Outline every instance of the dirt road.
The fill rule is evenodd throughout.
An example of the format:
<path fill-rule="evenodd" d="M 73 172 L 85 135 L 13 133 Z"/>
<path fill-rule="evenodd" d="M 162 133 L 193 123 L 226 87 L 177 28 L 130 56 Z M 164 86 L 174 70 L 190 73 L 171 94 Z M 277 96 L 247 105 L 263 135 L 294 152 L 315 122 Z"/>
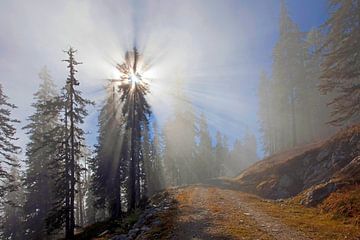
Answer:
<path fill-rule="evenodd" d="M 177 189 L 175 196 L 179 203 L 178 213 L 174 224 L 175 228 L 171 238 L 180 240 L 193 239 L 269 239 L 292 240 L 290 239 L 305 240 L 310 239 L 305 234 L 294 229 L 261 212 L 253 205 L 249 201 L 246 194 L 238 191 L 211 186 L 197 185 L 189 187 Z"/>

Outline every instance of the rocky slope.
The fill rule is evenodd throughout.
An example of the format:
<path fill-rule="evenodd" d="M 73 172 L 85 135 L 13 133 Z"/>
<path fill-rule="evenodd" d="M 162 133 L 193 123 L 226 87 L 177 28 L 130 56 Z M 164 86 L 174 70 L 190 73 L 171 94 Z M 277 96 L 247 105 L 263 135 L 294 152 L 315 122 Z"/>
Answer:
<path fill-rule="evenodd" d="M 301 193 L 302 195 L 301 201 L 307 205 L 316 205 L 337 189 L 360 182 L 360 124 L 354 126 L 341 131 L 331 138 L 325 141 L 302 147 L 283 153 L 278 154 L 261 161 L 242 172 L 235 180 L 242 190 L 253 193 L 263 197 L 272 199 L 289 198 Z"/>

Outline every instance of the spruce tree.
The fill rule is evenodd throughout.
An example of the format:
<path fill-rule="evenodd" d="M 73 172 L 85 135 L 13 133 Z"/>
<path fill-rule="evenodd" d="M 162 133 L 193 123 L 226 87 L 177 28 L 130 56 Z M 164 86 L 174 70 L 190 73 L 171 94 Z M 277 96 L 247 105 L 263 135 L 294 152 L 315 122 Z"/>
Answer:
<path fill-rule="evenodd" d="M 205 180 L 213 177 L 214 175 L 214 165 L 215 167 L 214 157 L 212 149 L 212 142 L 208 127 L 207 120 L 203 112 L 200 116 L 199 123 L 199 143 L 197 149 L 197 159 L 196 164 L 197 174 L 200 180 Z"/>
<path fill-rule="evenodd" d="M 275 124 L 274 115 L 275 110 L 276 112 L 275 106 L 273 102 L 273 98 L 274 98 L 273 94 L 274 88 L 273 90 L 271 81 L 264 71 L 260 76 L 260 80 L 258 89 L 259 107 L 259 111 L 258 113 L 260 125 L 260 130 L 262 134 L 263 147 L 265 154 L 269 155 L 275 153 L 274 129 Z"/>
<path fill-rule="evenodd" d="M 215 151 L 215 160 L 214 173 L 214 177 L 219 177 L 224 175 L 225 174 L 224 167 L 225 162 L 227 162 L 228 156 L 228 150 L 225 136 L 224 136 L 218 131 L 216 134 L 216 143 L 214 151 Z"/>
<path fill-rule="evenodd" d="M 18 165 L 14 157 L 21 149 L 17 146 L 13 143 L 18 139 L 15 137 L 16 129 L 13 125 L 15 123 L 19 123 L 19 121 L 11 117 L 11 111 L 17 107 L 15 105 L 8 102 L 8 97 L 4 94 L 2 86 L 0 82 L 0 206 L 5 202 L 4 196 L 10 191 L 16 190 L 16 186 L 12 182 L 14 181 L 13 177 L 10 173 L 10 168 Z"/>
<path fill-rule="evenodd" d="M 23 210 L 24 198 L 24 193 L 21 178 L 22 177 L 19 168 L 20 167 L 13 165 L 10 170 L 10 174 L 12 178 L 11 182 L 5 183 L 16 187 L 16 190 L 12 191 L 8 191 L 5 196 L 4 208 L 0 210 L 3 214 L 2 216 L 3 218 L 0 229 L 0 239 L 7 239 L 20 240 L 25 239 L 25 234 L 24 236 L 25 228 L 23 224 L 24 220 L 23 218 L 24 214 Z"/>
<path fill-rule="evenodd" d="M 279 148 L 282 150 L 295 146 L 298 142 L 298 130 L 297 107 L 299 99 L 299 84 L 305 79 L 304 60 L 304 47 L 301 33 L 296 25 L 289 16 L 286 6 L 285 1 L 281 1 L 280 28 L 280 38 L 276 45 L 274 52 L 273 75 L 274 83 L 276 91 L 274 100 L 277 107 L 278 108 L 276 113 L 277 118 L 274 123 L 278 124 L 278 134 Z"/>
<path fill-rule="evenodd" d="M 56 185 L 54 180 L 59 173 L 58 168 L 53 166 L 57 164 L 57 153 L 58 141 L 56 137 L 60 122 L 60 113 L 58 109 L 54 104 L 55 99 L 59 96 L 57 92 L 46 67 L 45 66 L 39 74 L 39 77 L 42 81 L 37 92 L 34 95 L 35 102 L 31 106 L 36 110 L 28 119 L 29 123 L 24 128 L 29 136 L 30 141 L 26 147 L 26 170 L 24 184 L 26 188 L 26 201 L 24 207 L 24 211 L 26 215 L 26 229 L 28 229 L 26 235 L 28 239 L 36 239 L 45 238 L 46 234 L 46 219 L 50 212 L 54 198 L 54 193 Z"/>
<path fill-rule="evenodd" d="M 124 122 L 120 108 L 120 104 L 117 98 L 115 84 L 113 83 L 106 88 L 107 93 L 105 102 L 100 112 L 98 119 L 98 124 L 99 128 L 98 133 L 98 142 L 95 146 L 95 151 L 90 163 L 90 167 L 92 171 L 91 176 L 91 191 L 94 197 L 94 203 L 96 208 L 100 213 L 106 211 L 111 218 L 117 218 L 121 217 L 122 208 L 121 204 L 123 200 L 121 197 L 121 190 L 124 186 L 125 176 L 127 169 L 128 153 L 127 149 L 128 139 L 127 133 L 124 128 Z"/>
<path fill-rule="evenodd" d="M 152 129 L 144 128 L 143 140 L 143 144 L 144 166 L 145 184 L 144 184 L 146 196 L 150 196 L 163 188 L 163 168 L 161 150 L 159 133 L 158 130 L 156 120 L 153 121 Z M 150 130 L 152 134 L 152 138 L 150 135 Z"/>
<path fill-rule="evenodd" d="M 128 193 L 129 209 L 132 210 L 140 204 L 141 190 L 141 170 L 140 166 L 143 165 L 142 150 L 141 151 L 142 129 L 148 126 L 148 120 L 151 113 L 150 107 L 145 96 L 149 93 L 149 88 L 147 83 L 141 80 L 141 76 L 139 75 L 140 57 L 139 51 L 135 48 L 133 50 L 126 53 L 125 59 L 125 63 L 118 65 L 119 71 L 123 74 L 122 79 L 122 83 L 119 87 L 119 92 L 122 111 L 122 116 L 124 117 L 125 125 L 125 130 L 129 132 L 130 143 L 129 144 L 129 149 L 130 155 L 128 169 Z"/>
<path fill-rule="evenodd" d="M 164 174 L 163 157 L 162 140 L 158 127 L 156 120 L 153 120 L 153 125 L 152 129 L 153 133 L 153 138 L 151 143 L 152 170 L 153 174 L 152 183 L 153 187 L 152 188 L 154 192 L 156 192 L 163 189 L 164 185 Z"/>
<path fill-rule="evenodd" d="M 57 184 L 58 196 L 56 197 L 57 201 L 54 204 L 52 217 L 48 219 L 48 223 L 54 226 L 52 228 L 61 227 L 65 221 L 65 235 L 66 239 L 74 239 L 75 217 L 75 203 L 76 191 L 75 187 L 78 180 L 78 176 L 76 172 L 79 167 L 77 160 L 82 157 L 82 149 L 84 149 L 84 137 L 85 133 L 81 126 L 84 122 L 84 119 L 88 113 L 86 107 L 93 104 L 93 102 L 83 98 L 81 92 L 75 88 L 81 83 L 74 77 L 77 71 L 75 67 L 81 63 L 76 61 L 74 56 L 76 52 L 71 46 L 65 53 L 68 55 L 68 59 L 62 61 L 69 63 L 68 64 L 69 74 L 61 97 L 59 103 L 64 113 L 63 118 L 62 132 L 58 135 L 62 136 L 61 146 L 58 150 L 62 168 L 62 173 L 58 179 Z"/>
<path fill-rule="evenodd" d="M 334 110 L 332 114 L 333 118 L 330 123 L 336 125 L 340 125 L 344 123 L 355 123 L 360 121 L 360 61 L 359 57 L 360 53 L 360 0 L 330 0 L 330 17 L 326 22 L 324 27 L 327 34 L 323 48 L 324 55 L 324 61 L 322 65 L 323 69 L 321 77 L 323 81 L 320 88 L 324 93 L 329 93 L 334 92 L 338 94 L 330 103 Z"/>
<path fill-rule="evenodd" d="M 199 177 L 196 170 L 197 148 L 196 140 L 197 134 L 196 117 L 195 112 L 190 102 L 183 92 L 179 82 L 176 87 L 175 97 L 174 112 L 173 116 L 165 123 L 163 130 L 164 138 L 164 169 L 166 173 L 166 181 L 167 186 L 173 186 L 193 183 L 199 181 Z"/>

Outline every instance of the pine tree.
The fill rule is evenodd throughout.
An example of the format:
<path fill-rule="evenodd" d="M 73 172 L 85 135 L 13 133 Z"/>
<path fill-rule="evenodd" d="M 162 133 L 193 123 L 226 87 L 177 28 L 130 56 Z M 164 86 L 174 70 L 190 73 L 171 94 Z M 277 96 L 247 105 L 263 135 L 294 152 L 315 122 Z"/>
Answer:
<path fill-rule="evenodd" d="M 150 194 L 154 193 L 154 184 L 155 174 L 153 167 L 152 145 L 152 142 L 149 131 L 150 130 L 146 125 L 143 130 L 143 139 L 142 144 L 143 162 L 142 173 L 143 189 L 143 193 L 147 198 Z"/>
<path fill-rule="evenodd" d="M 3 220 L 1 224 L 0 231 L 0 239 L 9 239 L 20 240 L 25 239 L 24 232 L 25 229 L 23 225 L 23 218 L 24 214 L 23 212 L 24 196 L 24 192 L 22 186 L 21 177 L 20 172 L 18 166 L 12 166 L 10 172 L 12 178 L 11 182 L 5 183 L 16 187 L 16 190 L 7 192 L 5 196 L 5 200 L 4 209 L 1 209 L 0 211 L 3 212 Z M 17 164 L 19 162 L 16 160 Z"/>
<path fill-rule="evenodd" d="M 184 94 L 181 86 L 177 85 L 175 95 L 174 114 L 165 124 L 163 130 L 164 138 L 164 168 L 166 173 L 165 180 L 167 186 L 173 186 L 193 183 L 199 181 L 199 176 L 196 175 L 196 160 L 197 154 L 196 152 L 197 148 L 196 139 L 197 134 L 196 117 L 194 110 L 186 96 Z"/>
<path fill-rule="evenodd" d="M 236 139 L 234 142 L 233 146 L 229 154 L 229 158 L 227 162 L 225 162 L 225 166 L 226 174 L 227 176 L 231 176 L 233 177 L 238 175 L 242 169 L 244 169 L 245 164 L 244 159 L 244 149 L 243 144 L 240 139 Z"/>
<path fill-rule="evenodd" d="M 124 74 L 123 77 L 123 83 L 119 87 L 120 101 L 122 104 L 122 115 L 125 120 L 125 129 L 129 131 L 130 143 L 129 147 L 130 155 L 130 161 L 128 167 L 128 175 L 129 209 L 132 210 L 140 203 L 141 191 L 141 169 L 140 167 L 143 163 L 141 145 L 142 135 L 142 131 L 148 124 L 148 120 L 151 113 L 150 107 L 147 101 L 146 96 L 149 91 L 148 84 L 141 80 L 141 77 L 138 72 L 138 67 L 140 60 L 140 55 L 135 47 L 132 52 L 127 52 L 125 58 L 125 63 L 118 65 L 119 71 Z M 141 81 L 136 81 L 133 77 L 138 79 Z"/>
<path fill-rule="evenodd" d="M 275 97 L 275 103 L 278 107 L 276 114 L 277 118 L 275 121 L 279 125 L 278 130 L 279 135 L 278 138 L 280 150 L 296 146 L 298 141 L 297 120 L 297 104 L 299 92 L 299 84 L 305 79 L 304 60 L 304 49 L 302 35 L 295 23 L 291 19 L 288 14 L 285 1 L 282 1 L 280 19 L 280 38 L 274 50 L 273 79 L 276 90 Z"/>
<path fill-rule="evenodd" d="M 324 93 L 329 93 L 334 92 L 338 94 L 330 103 L 334 110 L 332 114 L 333 118 L 330 123 L 334 125 L 339 125 L 345 123 L 350 123 L 359 122 L 360 118 L 360 61 L 359 57 L 360 53 L 360 0 L 330 0 L 330 17 L 325 24 L 324 28 L 327 32 L 327 36 L 323 48 L 325 55 L 323 65 L 323 69 L 321 77 L 323 81 L 320 88 Z"/>
<path fill-rule="evenodd" d="M 257 142 L 256 137 L 253 133 L 248 130 L 245 135 L 243 141 L 243 147 L 244 151 L 243 156 L 240 157 L 243 159 L 244 165 L 241 167 L 244 169 L 258 161 L 257 150 Z"/>
<path fill-rule="evenodd" d="M 219 131 L 216 133 L 216 137 L 215 154 L 215 158 L 214 173 L 214 177 L 217 177 L 225 175 L 224 163 L 228 161 L 229 160 L 227 160 L 229 156 L 228 149 L 225 136 L 223 136 Z"/>
<path fill-rule="evenodd" d="M 85 223 L 86 214 L 85 213 L 85 201 L 88 189 L 88 182 L 87 176 L 88 166 L 88 160 L 90 156 L 90 152 L 88 148 L 87 147 L 82 147 L 81 150 L 81 157 L 77 159 L 78 165 L 76 171 L 77 176 L 76 189 L 76 221 L 75 221 L 77 226 L 84 227 Z M 83 145 L 85 146 L 85 144 L 81 144 Z"/>
<path fill-rule="evenodd" d="M 156 120 L 153 121 L 152 129 L 144 129 L 143 140 L 144 169 L 145 181 L 144 187 L 146 187 L 145 192 L 147 197 L 152 195 L 159 190 L 163 189 L 163 168 L 161 150 L 159 133 L 158 130 Z M 153 137 L 151 138 L 149 130 L 152 132 Z"/>
<path fill-rule="evenodd" d="M 18 164 L 14 158 L 14 156 L 19 152 L 20 148 L 15 145 L 14 141 L 18 139 L 15 136 L 16 130 L 13 124 L 20 121 L 11 118 L 11 110 L 15 109 L 16 106 L 8 102 L 8 97 L 4 94 L 2 85 L 0 83 L 0 205 L 4 203 L 4 198 L 7 192 L 16 190 L 16 185 L 11 184 L 14 180 L 12 176 L 9 172 L 10 167 L 18 166 Z"/>
<path fill-rule="evenodd" d="M 106 89 L 107 95 L 105 103 L 100 112 L 98 120 L 99 131 L 98 132 L 98 142 L 95 148 L 94 156 L 91 160 L 90 167 L 92 171 L 91 178 L 91 192 L 94 198 L 94 203 L 97 210 L 100 214 L 100 219 L 103 220 L 106 214 L 114 219 L 120 218 L 123 210 L 122 203 L 127 202 L 122 197 L 122 190 L 127 189 L 126 184 L 126 177 L 128 172 L 129 152 L 128 148 L 129 142 L 129 132 L 125 127 L 125 119 L 121 110 L 121 103 L 118 98 L 116 86 L 116 82 L 112 81 Z"/>
<path fill-rule="evenodd" d="M 331 107 L 326 105 L 336 96 L 333 93 L 323 94 L 319 91 L 319 86 L 321 82 L 320 75 L 321 77 L 321 65 L 324 60 L 324 57 L 320 50 L 324 43 L 324 34 L 318 29 L 313 29 L 309 31 L 306 37 L 306 47 L 307 51 L 306 60 L 306 75 L 307 89 L 306 87 L 307 94 L 306 98 L 308 103 L 306 107 L 308 110 L 307 112 L 309 120 L 308 132 L 310 133 L 309 140 L 313 140 L 320 137 L 325 137 L 333 134 L 336 129 L 332 126 L 327 123 L 331 117 Z"/>
<path fill-rule="evenodd" d="M 63 173 L 59 179 L 58 184 L 58 190 L 63 189 L 57 198 L 63 197 L 62 201 L 57 201 L 53 210 L 53 216 L 51 220 L 49 218 L 48 222 L 61 226 L 65 219 L 65 234 L 67 239 L 74 239 L 75 217 L 75 197 L 77 177 L 76 172 L 79 166 L 77 160 L 83 156 L 81 150 L 85 147 L 83 144 L 85 140 L 84 137 L 85 132 L 81 127 L 87 114 L 86 106 L 94 104 L 92 102 L 82 97 L 80 91 L 75 88 L 79 85 L 79 81 L 75 77 L 77 70 L 74 68 L 81 63 L 76 61 L 74 57 L 76 50 L 70 47 L 65 53 L 68 55 L 68 59 L 64 60 L 68 65 L 69 73 L 61 100 L 63 109 L 65 113 L 63 121 L 64 122 L 63 131 L 64 136 L 60 150 L 62 158 Z"/>
<path fill-rule="evenodd" d="M 263 147 L 266 154 L 272 154 L 275 152 L 274 129 L 275 128 L 274 113 L 276 110 L 273 101 L 274 98 L 273 93 L 274 89 L 272 88 L 272 84 L 265 72 L 262 72 L 260 76 L 259 89 L 258 88 L 259 106 L 259 110 L 258 114 L 260 123 L 260 128 L 262 135 Z"/>
<path fill-rule="evenodd" d="M 198 158 L 196 163 L 197 175 L 198 176 L 200 180 L 205 180 L 213 177 L 214 175 L 214 171 L 215 161 L 212 149 L 212 143 L 210 134 L 208 128 L 208 126 L 206 118 L 204 114 L 200 114 L 199 127 L 199 144 L 197 148 L 197 154 Z"/>
<path fill-rule="evenodd" d="M 46 219 L 50 212 L 54 198 L 54 192 L 56 185 L 54 180 L 59 173 L 57 167 L 57 154 L 58 140 L 55 136 L 59 127 L 60 113 L 54 104 L 54 100 L 59 96 L 45 66 L 39 74 L 39 77 L 42 81 L 37 92 L 34 95 L 35 103 L 31 104 L 35 109 L 35 113 L 28 118 L 29 122 L 24 128 L 29 136 L 30 141 L 27 145 L 26 150 L 26 171 L 24 183 L 26 190 L 26 201 L 24 207 L 26 217 L 27 239 L 36 239 L 45 238 L 46 234 Z"/>
<path fill-rule="evenodd" d="M 151 145 L 152 151 L 151 149 L 152 155 L 152 164 L 153 180 L 152 178 L 153 184 L 152 182 L 153 188 L 153 192 L 156 192 L 163 189 L 164 185 L 164 172 L 162 148 L 161 138 L 157 124 L 156 120 L 154 120 L 153 123 L 153 139 Z"/>
<path fill-rule="evenodd" d="M 320 72 L 323 59 L 318 50 L 322 41 L 322 37 L 319 31 L 313 29 L 305 39 L 305 34 L 300 32 L 296 24 L 293 22 L 288 14 L 285 1 L 281 1 L 280 29 L 280 37 L 274 50 L 273 61 L 272 77 L 270 78 L 263 72 L 260 77 L 259 88 L 259 115 L 264 149 L 267 155 L 288 149 L 295 146 L 313 141 L 316 138 L 325 137 L 334 131 L 324 124 L 329 112 L 325 103 L 329 98 L 321 95 L 317 89 L 319 82 Z"/>

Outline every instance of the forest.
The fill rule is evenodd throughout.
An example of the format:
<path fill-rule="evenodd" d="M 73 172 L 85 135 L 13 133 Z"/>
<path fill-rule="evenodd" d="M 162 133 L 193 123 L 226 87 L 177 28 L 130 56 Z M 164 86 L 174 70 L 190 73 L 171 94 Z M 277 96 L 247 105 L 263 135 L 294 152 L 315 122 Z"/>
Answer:
<path fill-rule="evenodd" d="M 304 187 L 300 188 L 293 180 L 279 180 L 279 186 L 295 186 L 286 192 L 285 190 L 275 196 L 270 190 L 278 179 L 274 176 L 282 170 L 269 170 L 260 174 L 264 179 L 256 185 L 256 190 L 249 190 L 259 177 L 251 171 L 265 171 L 269 166 L 260 164 L 284 156 L 283 159 L 290 159 L 294 152 L 306 149 L 304 155 L 325 149 L 327 140 L 351 127 L 356 130 L 348 130 L 351 137 L 344 133 L 341 138 L 350 138 L 329 159 L 338 165 L 326 165 L 328 169 L 343 170 L 352 159 L 360 159 L 360 0 L 327 0 L 328 19 L 304 32 L 293 18 L 285 1 L 280 1 L 278 15 L 276 42 L 271 46 L 270 66 L 256 69 L 258 78 L 255 87 L 256 102 L 249 107 L 255 114 L 256 129 L 250 123 L 240 132 L 231 128 L 232 123 L 225 123 L 225 127 L 217 125 L 209 109 L 200 106 L 187 88 L 194 87 L 186 80 L 186 74 L 174 77 L 169 91 L 173 99 L 170 104 L 171 111 L 163 121 L 154 107 L 152 99 L 160 96 L 155 94 L 156 81 L 147 75 L 153 68 L 156 59 L 146 54 L 146 47 L 143 46 L 135 33 L 134 40 L 127 44 L 119 61 L 111 65 L 116 74 L 108 79 L 105 73 L 97 87 L 102 97 L 93 99 L 82 93 L 88 84 L 81 70 L 88 63 L 81 45 L 55 50 L 63 54 L 51 62 L 60 66 L 67 75 L 59 76 L 57 73 L 55 82 L 50 70 L 51 65 L 38 68 L 38 76 L 30 76 L 37 90 L 32 92 L 31 113 L 20 119 L 12 113 L 23 109 L 13 103 L 14 94 L 9 95 L 6 86 L 10 86 L 3 78 L 0 83 L 0 239 L 243 239 L 234 236 L 201 235 L 201 233 L 168 237 L 95 238 L 96 236 L 81 238 L 81 235 L 100 223 L 111 223 L 122 227 L 134 213 L 144 215 L 155 197 L 167 191 L 174 195 L 181 209 L 186 187 L 195 188 L 188 191 L 200 193 L 202 191 L 221 191 L 206 185 L 221 181 L 221 186 L 233 186 L 240 179 L 239 190 L 271 199 L 294 197 L 314 185 L 331 181 L 333 175 L 324 177 L 318 173 L 301 174 L 301 183 Z M 351 186 L 360 184 L 360 161 L 352 165 Z M 306 177 L 315 174 L 319 179 L 307 186 Z M 243 195 L 237 197 L 228 193 L 221 197 L 228 201 L 228 197 L 238 198 L 227 204 L 245 198 Z M 291 239 L 341 239 L 341 238 L 319 238 L 305 234 L 308 238 L 299 236 Z M 216 95 L 205 99 L 210 106 L 218 101 Z M 354 225 L 354 240 L 360 231 L 358 223 Z M 294 163 L 293 176 L 303 169 Z M 96 232 L 97 236 L 108 235 L 113 230 Z M 244 239 L 261 239 L 242 231 L 242 236 L 251 236 Z M 94 112 L 98 121 L 89 121 L 89 114 Z M 360 220 L 360 205 L 352 208 L 358 209 L 354 217 Z M 230 114 L 240 111 L 233 102 Z M 95 142 L 89 140 L 89 129 L 96 138 Z M 254 215 L 245 205 L 245 215 Z M 273 234 L 269 239 L 286 239 Z M 308 172 L 312 163 L 306 163 Z M 360 191 L 355 192 L 360 200 Z M 19 137 L 19 131 L 26 134 Z M 200 238 L 186 238 L 192 235 Z M 310 160 L 316 162 L 320 157 Z M 132 226 L 126 226 L 128 232 Z M 222 192 L 213 193 L 220 196 Z"/>

